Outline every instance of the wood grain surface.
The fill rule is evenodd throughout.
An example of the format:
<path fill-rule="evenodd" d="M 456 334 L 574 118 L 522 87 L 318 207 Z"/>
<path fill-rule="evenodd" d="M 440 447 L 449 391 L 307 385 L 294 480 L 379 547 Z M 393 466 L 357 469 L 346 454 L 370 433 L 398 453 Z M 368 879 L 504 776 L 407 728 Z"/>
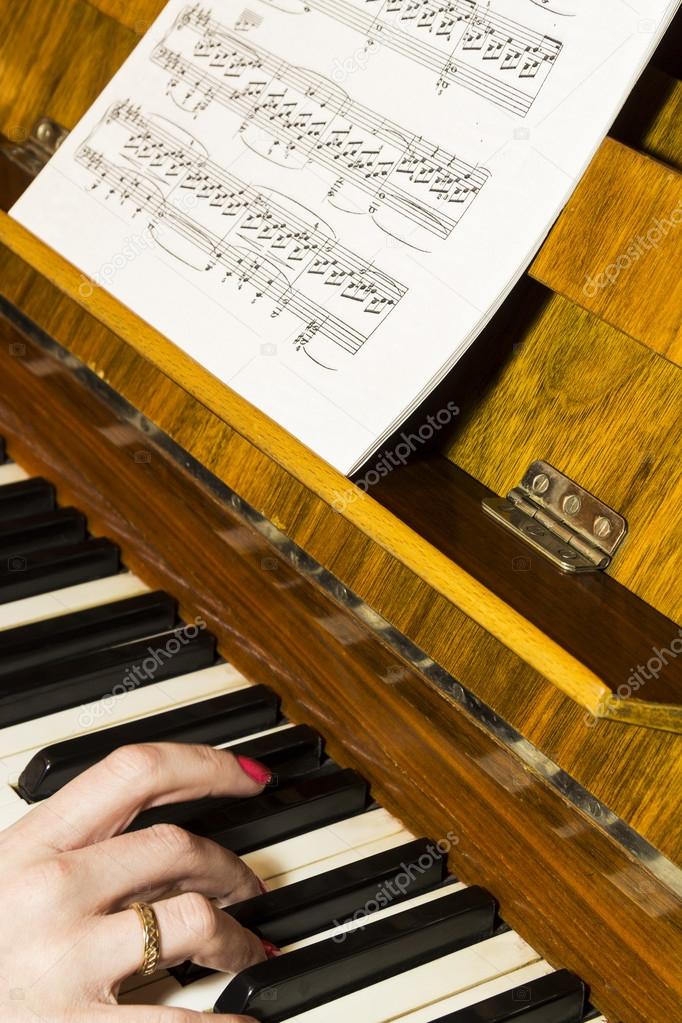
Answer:
<path fill-rule="evenodd" d="M 682 732 L 682 659 L 675 651 L 682 653 L 682 630 L 602 571 L 575 576 L 561 572 L 549 560 L 530 551 L 526 543 L 480 512 L 483 499 L 493 496 L 490 491 L 439 454 L 416 460 L 381 479 L 373 488 L 372 496 L 436 547 L 486 585 L 594 671 L 615 692 L 648 650 L 657 649 L 661 655 L 656 676 L 633 678 L 630 686 L 622 685 L 621 699 L 614 701 L 614 714 L 628 704 L 628 720 L 645 704 L 661 704 L 659 719 L 663 727 Z M 651 719 L 643 716 L 642 723 Z"/>
<path fill-rule="evenodd" d="M 504 918 L 556 966 L 572 968 L 590 984 L 596 1005 L 622 1023 L 672 1023 L 682 994 L 679 966 L 680 904 L 660 882 L 465 713 L 456 703 L 407 665 L 360 622 L 304 578 L 261 537 L 172 462 L 148 435 L 117 419 L 104 403 L 83 388 L 72 371 L 3 326 L 0 366 L 6 385 L 0 405 L 0 430 L 8 439 L 10 452 L 30 469 L 57 481 L 59 499 L 85 509 L 94 533 L 111 536 L 121 544 L 126 564 L 155 587 L 165 587 L 178 596 L 184 617 L 202 615 L 219 637 L 221 651 L 254 681 L 270 684 L 284 697 L 284 708 L 293 720 L 313 724 L 327 737 L 329 752 L 343 764 L 357 768 L 372 782 L 374 796 L 416 832 L 452 841 L 451 867 L 461 879 L 485 885 L 498 898 Z M 645 762 L 637 764 L 657 813 L 669 817 L 672 807 Z M 26 346 L 22 354 L 9 354 L 9 338 Z M 621 782 L 629 784 L 626 761 Z"/>
<path fill-rule="evenodd" d="M 630 533 L 608 571 L 640 597 L 680 624 L 682 609 L 682 478 L 679 455 L 682 442 L 682 374 L 679 368 L 585 310 L 558 295 L 532 289 L 499 335 L 495 330 L 474 345 L 469 359 L 462 363 L 451 380 L 450 395 L 464 410 L 445 446 L 448 458 L 498 494 L 504 495 L 519 482 L 531 461 L 543 458 L 627 518 Z M 480 386 L 474 385 L 477 367 L 482 367 Z"/>
<path fill-rule="evenodd" d="M 613 140 L 606 139 L 531 267 L 531 276 L 678 364 L 682 364 L 682 174 Z"/>
<path fill-rule="evenodd" d="M 665 801 L 682 787 L 682 754 L 678 737 L 663 732 L 596 720 L 565 693 L 565 685 L 575 685 L 574 697 L 585 697 L 583 676 L 578 684 L 565 659 L 553 661 L 555 644 L 540 643 L 536 668 L 518 654 L 518 642 L 528 634 L 514 630 L 503 641 L 493 632 L 502 622 L 483 599 L 472 597 L 473 612 L 489 617 L 490 630 L 468 615 L 428 579 L 431 568 L 431 547 L 404 526 L 399 535 L 382 527 L 388 510 L 376 519 L 373 499 L 333 476 L 330 488 L 328 466 L 297 457 L 298 446 L 268 452 L 270 424 L 257 420 L 252 442 L 226 424 L 227 404 L 218 412 L 212 411 L 122 341 L 19 260 L 0 251 L 0 276 L 5 294 L 135 407 L 140 409 L 195 458 L 261 512 L 456 677 L 525 736 L 667 854 L 682 861 L 682 835 L 668 826 L 649 798 L 652 785 Z M 452 587 L 455 566 L 441 554 L 441 579 Z M 340 496 L 353 501 L 343 515 L 331 503 Z M 606 687 L 591 694 L 598 703 L 609 692 Z M 239 424 L 244 433 L 253 426 L 245 416 Z M 367 521 L 355 518 L 360 506 Z M 328 487 L 328 501 L 318 494 Z M 629 765 L 624 784 L 624 763 Z"/>
<path fill-rule="evenodd" d="M 82 0 L 27 0 L 20 3 L 11 2 L 0 4 L 0 131 L 15 142 L 27 139 L 36 121 L 43 116 L 49 116 L 68 129 L 73 127 L 115 73 L 136 44 L 139 36 Z"/>

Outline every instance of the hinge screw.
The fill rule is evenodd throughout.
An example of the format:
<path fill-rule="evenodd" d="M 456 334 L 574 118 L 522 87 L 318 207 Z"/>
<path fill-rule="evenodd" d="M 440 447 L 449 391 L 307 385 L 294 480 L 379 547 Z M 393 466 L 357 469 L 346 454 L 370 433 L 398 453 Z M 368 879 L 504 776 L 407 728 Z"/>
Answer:
<path fill-rule="evenodd" d="M 36 127 L 35 134 L 36 138 L 42 143 L 49 144 L 53 138 L 53 129 L 51 123 L 47 120 L 42 120 Z"/>
<path fill-rule="evenodd" d="M 601 538 L 605 538 L 609 536 L 612 530 L 611 522 L 605 516 L 599 516 L 595 519 L 593 528 L 595 536 Z"/>
<path fill-rule="evenodd" d="M 532 488 L 535 493 L 540 494 L 544 494 L 549 488 L 550 484 L 550 480 L 547 474 L 541 473 L 535 476 L 532 482 Z"/>
<path fill-rule="evenodd" d="M 576 495 L 569 495 L 564 498 L 562 506 L 565 513 L 569 515 L 573 515 L 577 514 L 581 507 L 581 499 Z"/>

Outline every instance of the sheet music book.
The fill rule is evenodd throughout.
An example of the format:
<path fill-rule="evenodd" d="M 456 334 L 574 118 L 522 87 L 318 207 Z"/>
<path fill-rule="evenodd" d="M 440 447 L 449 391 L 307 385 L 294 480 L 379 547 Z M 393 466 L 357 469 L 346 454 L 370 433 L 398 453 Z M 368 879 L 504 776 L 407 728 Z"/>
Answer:
<path fill-rule="evenodd" d="M 200 363 L 344 473 L 353 472 L 386 440 L 461 357 L 526 268 L 590 161 L 676 10 L 675 0 L 206 0 L 171 0 L 116 76 L 11 212 L 14 217 L 83 271 L 83 289 L 102 286 Z"/>

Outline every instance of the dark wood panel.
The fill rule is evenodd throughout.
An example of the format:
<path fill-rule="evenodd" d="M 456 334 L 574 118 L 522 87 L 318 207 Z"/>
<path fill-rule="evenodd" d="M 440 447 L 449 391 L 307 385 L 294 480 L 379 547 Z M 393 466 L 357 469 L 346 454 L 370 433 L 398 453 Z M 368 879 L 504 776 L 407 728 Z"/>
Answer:
<path fill-rule="evenodd" d="M 252 679 L 270 684 L 282 694 L 287 714 L 318 727 L 329 739 L 330 751 L 343 763 L 360 769 L 371 781 L 377 798 L 416 831 L 439 838 L 452 834 L 451 868 L 464 880 L 484 884 L 498 897 L 505 919 L 554 964 L 570 968 L 588 980 L 599 1008 L 625 1023 L 671 1023 L 682 997 L 678 957 L 681 921 L 679 902 L 646 870 L 444 695 L 376 638 L 374 634 L 301 575 L 255 532 L 190 478 L 143 433 L 120 421 L 63 367 L 25 339 L 13 358 L 8 347 L 17 337 L 0 324 L 0 431 L 8 437 L 10 452 L 31 469 L 59 481 L 59 498 L 84 508 L 94 529 L 120 541 L 126 563 L 153 585 L 166 587 L 178 595 L 184 615 L 203 615 L 219 637 L 222 651 Z"/>
<path fill-rule="evenodd" d="M 636 694 L 648 701 L 682 706 L 682 658 L 670 650 L 670 642 L 681 637 L 682 631 L 675 623 L 651 607 L 606 573 L 566 575 L 482 512 L 481 501 L 493 492 L 437 453 L 388 474 L 372 488 L 372 496 L 501 597 L 589 667 L 615 692 L 624 684 L 630 691 L 626 699 L 636 699 Z M 660 674 L 647 680 L 645 666 L 641 689 L 627 684 L 634 671 L 652 658 L 655 651 L 668 651 L 668 662 L 662 666 Z"/>
<path fill-rule="evenodd" d="M 26 189 L 33 179 L 30 173 L 9 156 L 8 150 L 13 144 L 8 138 L 0 133 L 0 209 L 8 211 Z"/>

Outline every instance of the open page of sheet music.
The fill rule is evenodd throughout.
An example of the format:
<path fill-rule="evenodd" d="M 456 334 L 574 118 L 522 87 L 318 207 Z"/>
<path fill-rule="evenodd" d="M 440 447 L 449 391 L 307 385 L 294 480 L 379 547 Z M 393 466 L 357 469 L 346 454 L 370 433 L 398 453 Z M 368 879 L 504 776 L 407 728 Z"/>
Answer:
<path fill-rule="evenodd" d="M 674 12 L 678 0 L 211 0 L 205 3 L 171 0 L 132 55 L 11 213 L 83 271 L 83 288 L 101 285 L 221 379 L 346 474 L 361 464 L 457 361 L 523 272 L 598 146 Z"/>

